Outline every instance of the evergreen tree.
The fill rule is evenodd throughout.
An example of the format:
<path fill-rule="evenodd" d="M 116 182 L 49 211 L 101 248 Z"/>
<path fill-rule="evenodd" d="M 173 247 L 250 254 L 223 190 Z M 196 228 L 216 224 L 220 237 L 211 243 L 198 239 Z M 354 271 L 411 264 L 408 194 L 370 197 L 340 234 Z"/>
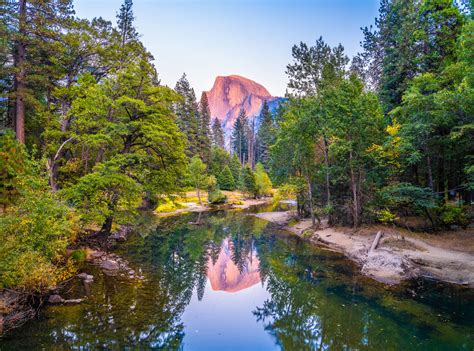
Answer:
<path fill-rule="evenodd" d="M 218 180 L 219 187 L 223 190 L 234 190 L 236 186 L 235 182 L 234 177 L 228 165 L 225 165 L 222 171 Z"/>
<path fill-rule="evenodd" d="M 199 106 L 199 133 L 200 155 L 203 161 L 209 166 L 211 159 L 211 148 L 212 144 L 211 139 L 212 139 L 211 132 L 209 103 L 208 102 L 207 94 L 203 91 L 201 98 Z"/>
<path fill-rule="evenodd" d="M 292 90 L 295 95 L 299 96 L 312 95 L 316 95 L 320 87 L 321 82 L 330 78 L 341 77 L 345 71 L 345 67 L 350 60 L 345 56 L 343 47 L 340 45 L 332 49 L 324 41 L 321 36 L 316 42 L 315 46 L 307 47 L 309 46 L 301 41 L 300 46 L 294 45 L 292 49 L 292 55 L 295 63 L 287 65 L 286 73 L 289 78 L 288 88 Z"/>
<path fill-rule="evenodd" d="M 258 156 L 257 161 L 262 163 L 265 168 L 268 169 L 270 156 L 269 151 L 269 147 L 273 144 L 275 137 L 275 129 L 274 124 L 273 117 L 269 109 L 268 103 L 265 100 L 260 117 L 260 124 L 257 136 L 258 142 Z"/>
<path fill-rule="evenodd" d="M 7 80 L 12 85 L 6 88 L 10 91 L 7 95 L 3 91 L 1 95 L 8 96 L 10 110 L 9 114 L 12 118 L 17 138 L 22 143 L 26 142 L 25 130 L 26 116 L 32 115 L 35 111 L 36 106 L 41 106 L 41 94 L 48 83 L 49 71 L 51 64 L 49 58 L 53 58 L 58 54 L 56 48 L 61 46 L 61 37 L 67 27 L 67 23 L 73 13 L 72 4 L 70 0 L 61 1 L 20 0 L 16 1 L 2 1 L 2 24 L 9 35 L 8 56 L 13 64 L 1 69 L 11 78 Z"/>
<path fill-rule="evenodd" d="M 212 127 L 213 145 L 221 148 L 225 148 L 225 142 L 224 133 L 220 122 L 216 117 L 213 122 Z"/>
<path fill-rule="evenodd" d="M 235 186 L 240 189 L 241 172 L 242 166 L 238 157 L 236 153 L 235 152 L 230 160 L 230 162 L 229 167 L 232 173 L 235 182 Z"/>
<path fill-rule="evenodd" d="M 133 0 L 124 0 L 124 2 L 121 6 L 120 10 L 117 14 L 117 24 L 118 28 L 121 38 L 121 42 L 122 48 L 127 42 L 138 39 L 138 34 L 133 24 L 135 18 L 133 14 Z"/>
<path fill-rule="evenodd" d="M 199 202 L 199 204 L 202 204 L 201 197 L 201 190 L 205 188 L 207 184 L 207 179 L 206 166 L 199 157 L 196 155 L 191 158 L 191 160 L 189 165 L 189 169 L 191 182 L 196 190 Z"/>
<path fill-rule="evenodd" d="M 242 165 L 248 158 L 248 143 L 247 139 L 248 131 L 248 124 L 246 112 L 242 109 L 240 112 L 238 117 L 234 125 L 232 135 L 232 148 L 235 154 L 236 153 L 239 160 Z"/>
<path fill-rule="evenodd" d="M 243 191 L 254 197 L 258 197 L 258 190 L 256 181 L 255 174 L 252 170 L 251 166 L 247 163 L 242 170 L 242 175 Z"/>
<path fill-rule="evenodd" d="M 177 119 L 178 126 L 187 138 L 187 155 L 190 157 L 199 154 L 200 149 L 199 136 L 199 117 L 198 106 L 194 90 L 190 85 L 185 73 L 184 73 L 177 83 L 175 89 L 175 91 L 181 95 L 182 99 L 176 103 L 174 108 Z"/>

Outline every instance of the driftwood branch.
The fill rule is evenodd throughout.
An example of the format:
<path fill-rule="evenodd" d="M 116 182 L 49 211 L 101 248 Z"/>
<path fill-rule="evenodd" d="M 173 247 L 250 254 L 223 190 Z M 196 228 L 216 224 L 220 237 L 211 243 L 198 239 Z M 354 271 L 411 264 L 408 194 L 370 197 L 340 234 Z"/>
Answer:
<path fill-rule="evenodd" d="M 379 243 L 379 242 L 383 235 L 383 232 L 379 230 L 369 250 L 369 254 L 370 253 L 376 249 Z"/>

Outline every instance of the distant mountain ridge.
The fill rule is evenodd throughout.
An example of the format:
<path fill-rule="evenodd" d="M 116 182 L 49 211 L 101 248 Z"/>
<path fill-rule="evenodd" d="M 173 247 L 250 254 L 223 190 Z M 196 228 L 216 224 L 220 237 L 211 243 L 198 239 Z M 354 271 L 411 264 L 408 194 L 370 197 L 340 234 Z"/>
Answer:
<path fill-rule="evenodd" d="M 254 81 L 238 75 L 231 75 L 229 76 L 220 76 L 216 77 L 214 84 L 211 90 L 206 92 L 208 99 L 212 119 L 217 118 L 221 123 L 227 135 L 229 135 L 238 116 L 241 109 L 245 110 L 248 117 L 255 117 L 259 115 L 265 101 L 268 103 L 271 110 L 276 109 L 283 98 L 272 96 L 265 87 Z"/>

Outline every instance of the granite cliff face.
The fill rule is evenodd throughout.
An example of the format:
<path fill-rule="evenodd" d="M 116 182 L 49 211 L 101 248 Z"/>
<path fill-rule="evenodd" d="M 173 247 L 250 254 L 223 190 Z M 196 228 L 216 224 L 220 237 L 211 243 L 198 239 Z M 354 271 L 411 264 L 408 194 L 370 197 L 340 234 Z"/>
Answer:
<path fill-rule="evenodd" d="M 209 257 L 207 276 L 211 284 L 211 288 L 215 291 L 236 292 L 246 289 L 260 282 L 261 281 L 258 256 L 255 251 L 251 252 L 245 259 L 242 271 L 236 266 L 231 257 L 232 251 L 230 241 L 229 239 L 225 239 L 222 244 L 220 253 L 216 262 L 213 264 L 212 259 Z"/>
<path fill-rule="evenodd" d="M 222 123 L 227 135 L 232 128 L 242 108 L 244 109 L 249 117 L 254 117 L 259 115 L 263 105 L 264 101 L 268 102 L 271 109 L 277 106 L 281 98 L 272 96 L 263 86 L 249 79 L 236 75 L 218 76 L 215 80 L 214 84 L 211 90 L 206 92 L 208 99 L 212 119 L 216 118 Z"/>

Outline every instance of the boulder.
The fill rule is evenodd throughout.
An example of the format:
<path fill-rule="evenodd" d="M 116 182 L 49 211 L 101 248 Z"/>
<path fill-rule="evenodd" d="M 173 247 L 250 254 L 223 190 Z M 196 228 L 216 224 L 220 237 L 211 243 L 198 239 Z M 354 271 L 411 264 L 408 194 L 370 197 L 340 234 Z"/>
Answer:
<path fill-rule="evenodd" d="M 48 301 L 51 304 L 60 304 L 64 302 L 65 300 L 61 296 L 57 294 L 54 294 L 49 296 Z"/>
<path fill-rule="evenodd" d="M 94 277 L 93 276 L 86 273 L 81 273 L 77 275 L 78 278 L 82 280 L 84 281 L 82 282 L 88 283 L 92 282 Z"/>
<path fill-rule="evenodd" d="M 111 271 L 115 271 L 120 269 L 120 267 L 118 263 L 116 261 L 112 260 L 108 259 L 110 260 L 106 260 L 100 263 L 100 267 L 105 270 Z"/>

